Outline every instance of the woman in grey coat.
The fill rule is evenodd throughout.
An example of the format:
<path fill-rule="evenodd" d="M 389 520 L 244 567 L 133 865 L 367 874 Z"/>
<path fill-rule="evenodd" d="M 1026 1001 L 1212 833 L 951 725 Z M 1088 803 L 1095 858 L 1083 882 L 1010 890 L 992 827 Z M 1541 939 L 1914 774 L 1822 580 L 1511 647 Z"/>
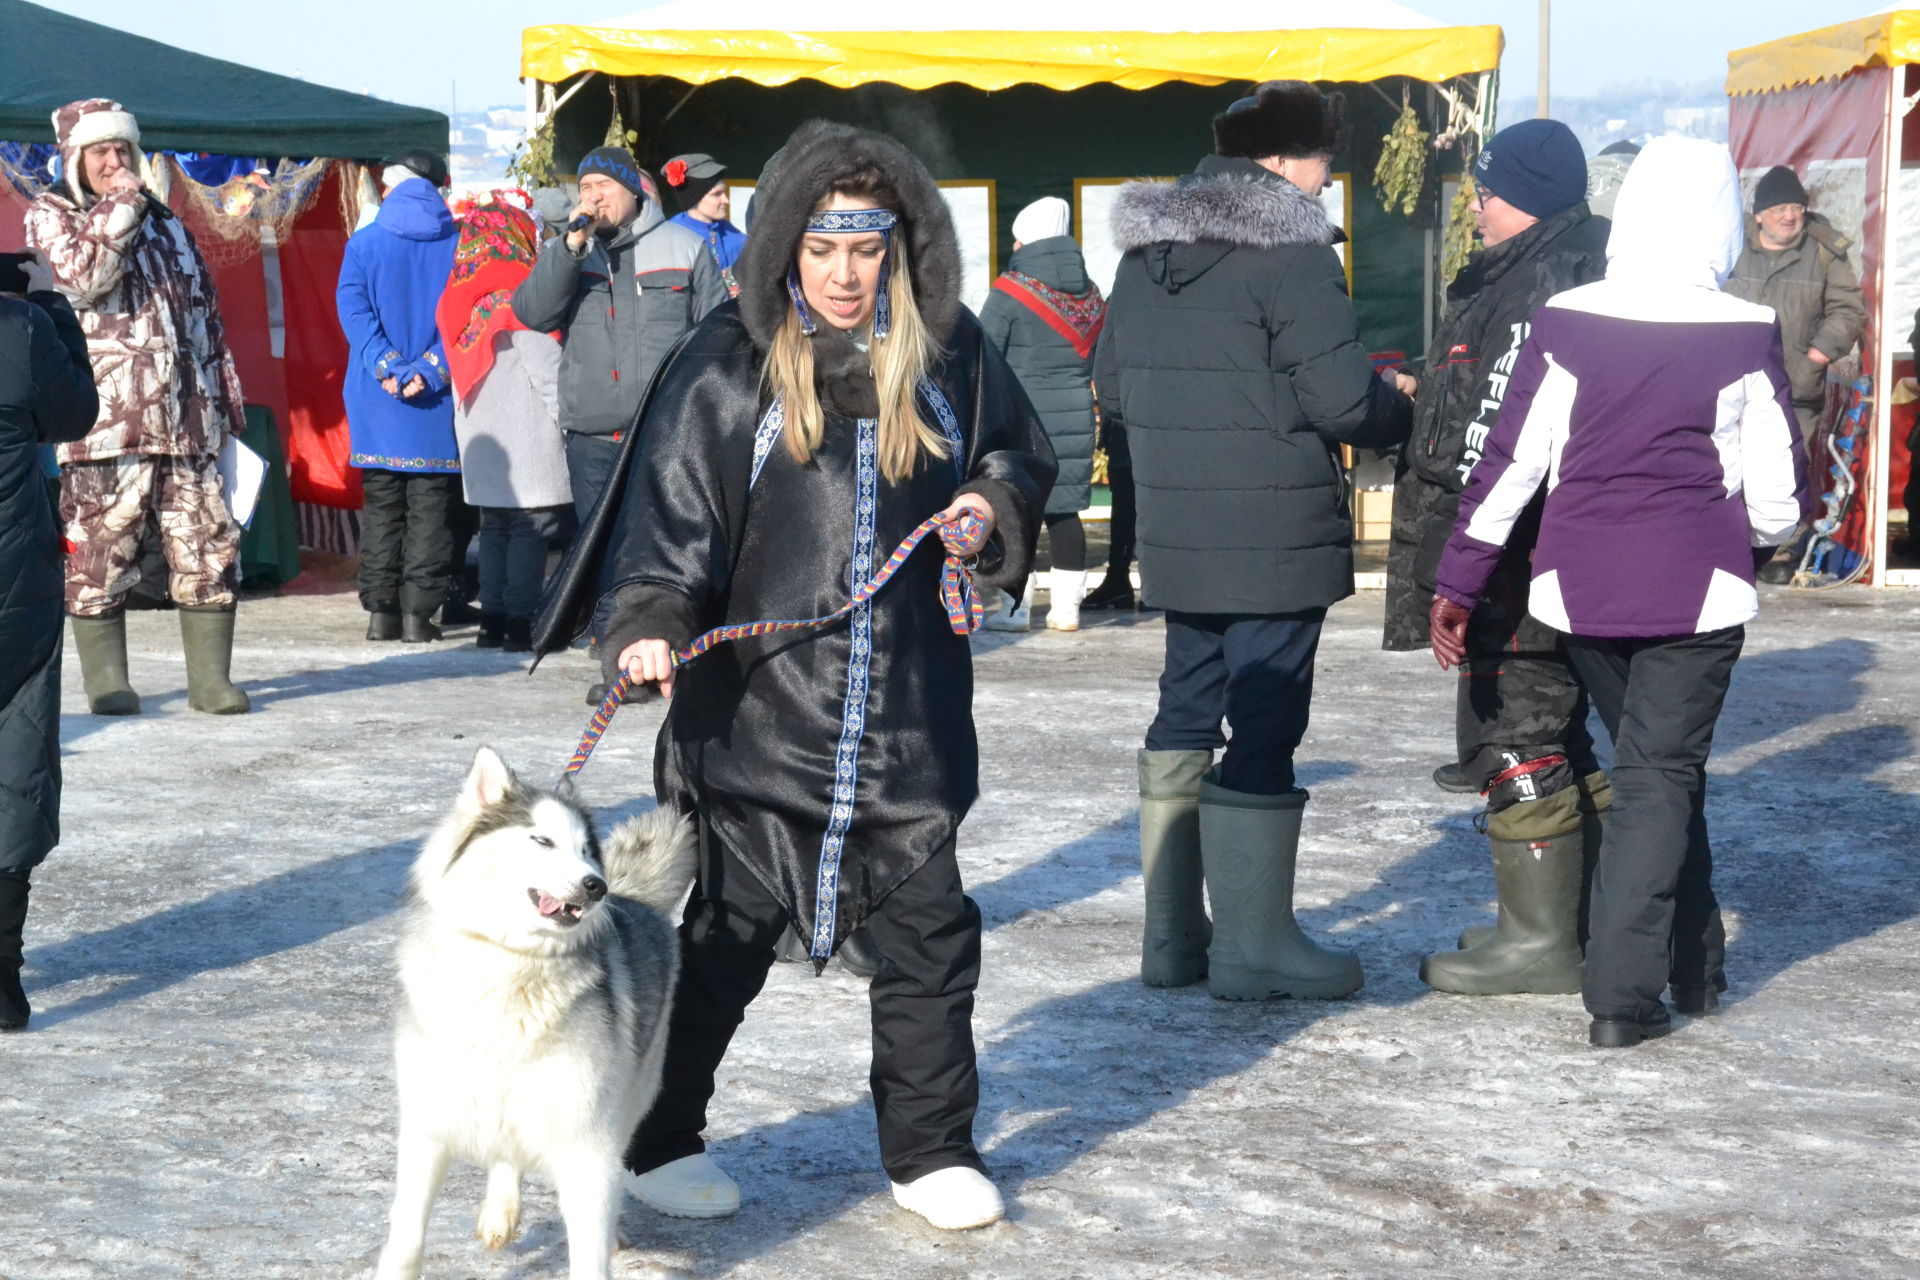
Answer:
<path fill-rule="evenodd" d="M 478 205 L 462 219 L 455 265 L 437 316 L 455 389 L 455 429 L 466 501 L 479 510 L 479 561 L 482 616 L 476 646 L 525 653 L 531 646 L 531 619 L 538 608 L 548 552 L 571 496 L 565 446 L 555 417 L 561 348 L 552 335 L 527 329 L 513 313 L 512 292 L 531 270 L 537 250 L 538 227 L 527 212 L 496 199 Z"/>
<path fill-rule="evenodd" d="M 1039 413 L 1060 468 L 1044 517 L 1051 548 L 1049 629 L 1077 631 L 1086 575 L 1086 544 L 1079 513 L 1089 504 L 1095 432 L 1094 399 L 1091 380 L 1094 348 L 1105 320 L 1106 303 L 1097 285 L 1088 277 L 1081 248 L 1070 236 L 1070 206 L 1059 197 L 1047 197 L 1026 207 L 1014 222 L 1014 254 L 980 312 L 985 336 L 1006 358 Z M 986 624 L 991 630 L 1027 630 L 1030 589 L 1018 603 L 1009 603 Z"/>

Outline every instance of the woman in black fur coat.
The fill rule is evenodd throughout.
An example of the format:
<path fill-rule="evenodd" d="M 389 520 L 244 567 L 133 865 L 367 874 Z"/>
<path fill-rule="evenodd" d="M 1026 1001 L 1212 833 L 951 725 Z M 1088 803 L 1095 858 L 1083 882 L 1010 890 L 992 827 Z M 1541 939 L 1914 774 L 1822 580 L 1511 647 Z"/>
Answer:
<path fill-rule="evenodd" d="M 743 295 L 701 323 L 652 389 L 617 479 L 591 518 L 542 631 L 543 648 L 558 647 L 602 593 L 613 598 L 603 649 L 627 672 L 673 696 L 655 759 L 659 799 L 699 817 L 701 870 L 681 928 L 684 959 L 660 1098 L 627 1153 L 634 1194 L 669 1215 L 724 1216 L 738 1206 L 739 1188 L 704 1152 L 702 1133 L 718 1063 L 791 925 L 821 966 L 857 927 L 875 949 L 873 1089 L 883 1161 L 898 1201 L 942 1227 L 983 1226 L 1003 1213 L 970 1134 L 978 1091 L 970 1019 L 979 961 L 979 913 L 961 891 L 954 836 L 978 791 L 969 639 L 953 631 L 938 591 L 944 556 L 930 539 L 870 602 L 828 628 L 726 643 L 676 672 L 669 652 L 718 624 L 823 616 L 844 603 L 923 519 L 970 508 L 990 526 L 974 566 L 979 589 L 1025 578 L 1056 465 L 1028 398 L 958 299 L 960 258 L 950 219 L 934 181 L 906 148 L 882 135 L 816 122 L 799 129 L 762 177 L 751 238 L 737 267 Z"/>

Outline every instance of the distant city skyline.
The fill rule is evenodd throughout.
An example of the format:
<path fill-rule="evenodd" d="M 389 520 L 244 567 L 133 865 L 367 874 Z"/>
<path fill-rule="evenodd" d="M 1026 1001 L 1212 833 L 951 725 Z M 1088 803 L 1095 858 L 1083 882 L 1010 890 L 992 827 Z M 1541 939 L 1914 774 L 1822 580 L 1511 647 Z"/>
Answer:
<path fill-rule="evenodd" d="M 34 0 L 50 8 L 180 47 L 347 90 L 448 112 L 522 104 L 524 95 L 517 78 L 521 30 L 532 24 L 595 22 L 646 8 L 645 0 L 470 0 L 444 4 L 445 22 L 434 23 L 431 4 L 415 3 L 398 38 L 382 41 L 378 33 L 392 30 L 395 10 L 390 0 L 326 0 L 318 24 L 306 12 L 238 0 L 195 0 L 192 5 L 153 4 L 151 0 Z M 1873 0 L 1585 0 L 1563 0 L 1554 10 L 1552 88 L 1555 98 L 1588 98 L 1610 86 L 1644 80 L 1692 83 L 1724 79 L 1728 51 L 1863 15 L 1881 7 Z M 1501 97 L 1510 117 L 1525 103 L 1530 114 L 1537 71 L 1538 0 L 1404 0 L 1408 7 L 1450 24 L 1503 26 L 1506 38 Z M 725 22 L 724 6 L 715 8 L 716 23 Z M 1335 6 L 1329 6 L 1328 24 L 1337 23 Z"/>

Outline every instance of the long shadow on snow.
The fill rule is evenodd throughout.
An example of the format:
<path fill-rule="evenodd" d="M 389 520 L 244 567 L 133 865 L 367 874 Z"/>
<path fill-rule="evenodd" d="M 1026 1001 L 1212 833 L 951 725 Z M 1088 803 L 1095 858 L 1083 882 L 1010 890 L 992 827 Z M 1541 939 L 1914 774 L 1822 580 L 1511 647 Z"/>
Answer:
<path fill-rule="evenodd" d="M 152 994 L 205 972 L 235 967 L 310 944 L 393 913 L 401 904 L 408 872 L 419 849 L 422 836 L 324 860 L 100 931 L 79 935 L 27 952 L 26 985 L 43 989 L 103 975 L 123 978 L 111 989 L 65 1003 L 36 1007 L 33 1026 L 44 1028 Z M 601 831 L 654 807 L 651 799 L 635 799 L 598 813 Z"/>
<path fill-rule="evenodd" d="M 287 700 L 435 680 L 525 672 L 527 663 L 519 656 L 479 650 L 459 642 L 422 649 L 412 649 L 386 654 L 370 661 L 298 672 L 267 678 L 251 678 L 243 665 L 235 674 L 236 683 L 249 693 L 255 713 Z M 60 722 L 60 742 L 65 748 L 105 728 L 137 721 L 88 714 L 82 697 L 66 700 Z M 199 715 L 185 706 L 186 691 L 183 686 L 158 691 L 140 690 L 146 715 Z M 179 704 L 163 714 L 157 710 L 163 703 Z"/>
<path fill-rule="evenodd" d="M 1383 871 L 1372 886 L 1298 916 L 1310 932 L 1361 949 L 1370 985 L 1352 1002 L 1225 1004 L 1206 998 L 1203 987 L 1151 992 L 1131 976 L 1036 1005 L 995 1041 L 982 1044 L 983 1108 L 979 1129 L 987 1159 L 1010 1194 L 1032 1194 L 1091 1150 L 1255 1065 L 1298 1035 L 1356 1005 L 1401 1006 L 1431 995 L 1415 977 L 1419 952 L 1449 945 L 1460 905 L 1447 873 L 1485 863 L 1485 846 L 1462 812 L 1436 821 L 1437 839 Z M 1798 792 L 1799 819 L 1782 824 L 1776 813 L 1780 778 L 1848 776 L 1911 754 L 1911 735 L 1898 726 L 1871 726 L 1832 734 L 1812 747 L 1790 751 L 1710 783 L 1724 903 L 1742 916 L 1728 964 L 1736 1001 L 1793 966 L 1920 915 L 1920 800 L 1872 780 L 1848 782 L 1852 830 L 1800 845 L 1783 882 L 1781 862 L 1754 837 L 1791 841 L 1801 824 L 1821 821 L 1822 797 Z M 721 1269 L 774 1251 L 821 1222 L 866 1202 L 881 1186 L 872 1156 L 871 1105 L 864 1100 L 826 1113 L 806 1113 L 718 1144 L 749 1177 L 790 1180 L 781 1192 L 793 1215 L 777 1219 L 746 1210 L 724 1234 L 648 1216 L 637 1237 L 704 1254 Z M 1057 855 L 1071 865 L 1084 847 L 1114 848 L 1121 822 L 975 892 L 994 907 L 988 927 L 1045 904 L 1022 902 L 1027 888 L 1060 887 L 1045 871 Z M 1367 925 L 1341 930 L 1342 923 L 1413 909 L 1444 923 L 1412 947 L 1370 945 Z M 850 1162 L 821 1152 L 856 1151 Z M 1490 873 L 1479 900 L 1490 897 Z"/>

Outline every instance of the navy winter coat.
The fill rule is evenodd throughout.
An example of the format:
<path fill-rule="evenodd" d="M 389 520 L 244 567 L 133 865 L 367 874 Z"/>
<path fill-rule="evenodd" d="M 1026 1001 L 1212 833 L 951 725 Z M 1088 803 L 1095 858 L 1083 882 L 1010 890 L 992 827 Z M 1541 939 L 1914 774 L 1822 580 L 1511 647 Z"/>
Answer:
<path fill-rule="evenodd" d="M 64 297 L 48 292 L 32 294 L 26 301 L 0 296 L 0 656 L 0 804 L 0 871 L 22 872 L 38 864 L 57 842 L 60 780 L 58 733 L 63 581 L 61 537 L 41 459 L 41 445 L 79 441 L 94 424 L 99 406 L 81 325 Z"/>

